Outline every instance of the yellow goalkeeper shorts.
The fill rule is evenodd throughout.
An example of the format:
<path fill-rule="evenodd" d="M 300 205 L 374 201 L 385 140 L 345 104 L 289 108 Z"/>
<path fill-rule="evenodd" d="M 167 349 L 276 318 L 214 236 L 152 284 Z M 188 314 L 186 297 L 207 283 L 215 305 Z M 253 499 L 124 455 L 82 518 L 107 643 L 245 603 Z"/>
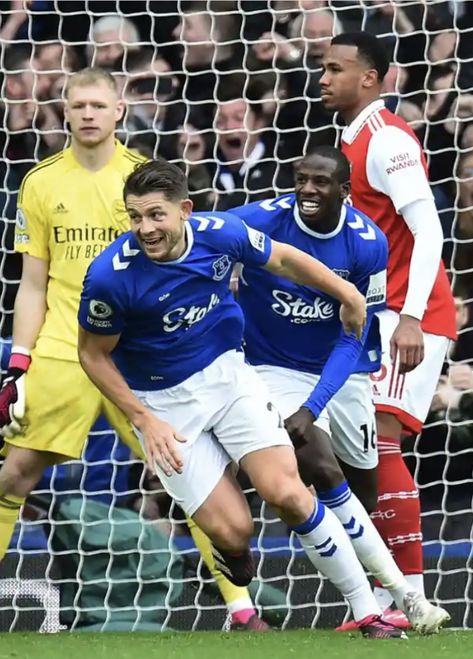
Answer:
<path fill-rule="evenodd" d="M 88 378 L 79 363 L 42 357 L 33 354 L 32 362 L 25 379 L 26 403 L 26 412 L 22 424 L 23 432 L 11 438 L 5 438 L 5 446 L 2 452 L 6 454 L 10 445 L 42 451 L 47 451 L 56 454 L 55 462 L 59 463 L 67 460 L 80 458 L 89 432 L 99 415 L 103 413 L 122 441 L 139 457 L 143 458 L 143 451 L 129 421 L 121 411 L 103 396 Z"/>

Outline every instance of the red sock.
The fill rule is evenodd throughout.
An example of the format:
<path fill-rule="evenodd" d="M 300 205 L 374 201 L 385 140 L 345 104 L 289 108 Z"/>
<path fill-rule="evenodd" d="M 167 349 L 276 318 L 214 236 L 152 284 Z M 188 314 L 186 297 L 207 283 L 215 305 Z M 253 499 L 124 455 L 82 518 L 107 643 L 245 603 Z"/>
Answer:
<path fill-rule="evenodd" d="M 420 517 L 420 506 L 418 490 L 402 456 L 399 440 L 394 438 L 379 436 L 378 441 L 379 460 L 378 473 L 378 505 L 376 510 L 371 516 L 374 524 L 388 547 L 391 551 L 398 566 L 404 574 L 422 574 L 423 570 L 422 539 Z"/>

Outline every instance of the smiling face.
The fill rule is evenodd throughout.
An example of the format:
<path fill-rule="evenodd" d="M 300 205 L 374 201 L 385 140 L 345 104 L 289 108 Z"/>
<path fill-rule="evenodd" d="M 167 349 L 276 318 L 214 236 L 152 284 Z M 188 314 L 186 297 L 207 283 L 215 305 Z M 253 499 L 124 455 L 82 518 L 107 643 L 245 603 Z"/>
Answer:
<path fill-rule="evenodd" d="M 301 216 L 305 224 L 322 231 L 332 230 L 338 222 L 342 202 L 348 193 L 349 183 L 340 183 L 338 176 L 338 165 L 335 159 L 320 155 L 313 155 L 303 160 L 295 169 L 295 192 L 297 205 Z"/>
<path fill-rule="evenodd" d="M 141 196 L 133 194 L 128 194 L 125 200 L 126 209 L 130 219 L 131 229 L 146 256 L 152 260 L 159 261 L 171 261 L 180 257 L 186 249 L 186 242 L 185 223 L 192 210 L 192 203 L 189 199 L 174 201 L 167 199 L 163 192 L 151 192 Z"/>

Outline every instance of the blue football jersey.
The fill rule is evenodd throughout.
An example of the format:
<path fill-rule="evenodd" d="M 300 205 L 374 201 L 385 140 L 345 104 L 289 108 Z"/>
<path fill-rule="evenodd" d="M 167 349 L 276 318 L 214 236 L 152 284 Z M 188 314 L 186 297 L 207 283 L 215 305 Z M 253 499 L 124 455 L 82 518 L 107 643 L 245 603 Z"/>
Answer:
<path fill-rule="evenodd" d="M 331 233 L 323 234 L 311 230 L 302 222 L 293 193 L 269 200 L 231 209 L 250 226 L 278 241 L 290 244 L 315 257 L 340 276 L 355 284 L 359 291 L 366 295 L 368 307 L 368 328 L 350 372 L 373 372 L 380 368 L 381 348 L 378 321 L 374 313 L 385 307 L 386 270 L 388 249 L 386 237 L 369 218 L 355 208 L 344 203 L 338 225 Z M 339 317 L 340 302 L 322 292 L 285 280 L 269 272 L 245 266 L 242 273 L 238 298 L 245 314 L 245 351 L 251 364 L 270 364 L 320 375 L 336 344 L 343 340 L 343 330 Z"/>
<path fill-rule="evenodd" d="M 271 251 L 271 240 L 260 232 L 248 227 L 238 218 L 228 213 L 194 213 L 186 224 L 187 248 L 180 258 L 171 262 L 152 261 L 143 253 L 132 232 L 124 233 L 93 261 L 85 277 L 78 316 L 80 325 L 90 333 L 120 335 L 119 341 L 112 355 L 114 362 L 131 388 L 138 390 L 156 390 L 174 386 L 207 366 L 223 353 L 232 349 L 241 350 L 243 327 L 243 316 L 229 289 L 229 282 L 234 264 L 238 261 L 255 268 L 268 262 Z"/>

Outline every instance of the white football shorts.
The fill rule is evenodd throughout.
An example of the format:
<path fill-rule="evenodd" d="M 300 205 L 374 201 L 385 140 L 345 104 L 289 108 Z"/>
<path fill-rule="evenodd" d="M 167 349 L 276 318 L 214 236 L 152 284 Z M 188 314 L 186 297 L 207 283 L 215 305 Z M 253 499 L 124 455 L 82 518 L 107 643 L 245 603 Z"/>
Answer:
<path fill-rule="evenodd" d="M 375 409 L 372 400 L 370 380 L 368 374 L 353 374 L 329 402 L 314 424 L 330 435 L 334 452 L 339 459 L 353 467 L 363 469 L 371 469 L 376 467 L 378 463 L 376 440 Z M 307 399 L 321 376 L 285 368 L 268 365 L 255 366 L 268 387 L 271 399 L 284 419 L 296 412 Z"/>
<path fill-rule="evenodd" d="M 163 390 L 146 392 L 134 391 L 138 399 L 157 416 L 171 424 L 188 441 L 177 444 L 183 460 L 183 470 L 181 474 L 174 473 L 168 478 L 157 465 L 156 471 L 166 491 L 190 517 L 201 506 L 219 482 L 227 465 L 232 461 L 238 464 L 244 456 L 254 451 L 281 445 L 293 446 L 284 428 L 277 409 L 273 406 L 266 386 L 254 369 L 245 362 L 243 353 L 232 350 L 221 355 L 210 365 L 176 386 Z M 143 440 L 140 432 L 136 430 L 142 444 Z"/>
<path fill-rule="evenodd" d="M 385 310 L 378 313 L 382 346 L 382 365 L 380 371 L 370 374 L 373 393 L 373 398 L 377 411 L 390 413 L 396 416 L 407 433 L 417 433 L 421 431 L 435 393 L 450 340 L 446 337 L 428 333 L 424 333 L 424 359 L 414 370 L 406 374 L 399 374 L 397 361 L 393 364 L 390 358 L 390 340 L 399 320 L 399 314 L 391 310 Z"/>

